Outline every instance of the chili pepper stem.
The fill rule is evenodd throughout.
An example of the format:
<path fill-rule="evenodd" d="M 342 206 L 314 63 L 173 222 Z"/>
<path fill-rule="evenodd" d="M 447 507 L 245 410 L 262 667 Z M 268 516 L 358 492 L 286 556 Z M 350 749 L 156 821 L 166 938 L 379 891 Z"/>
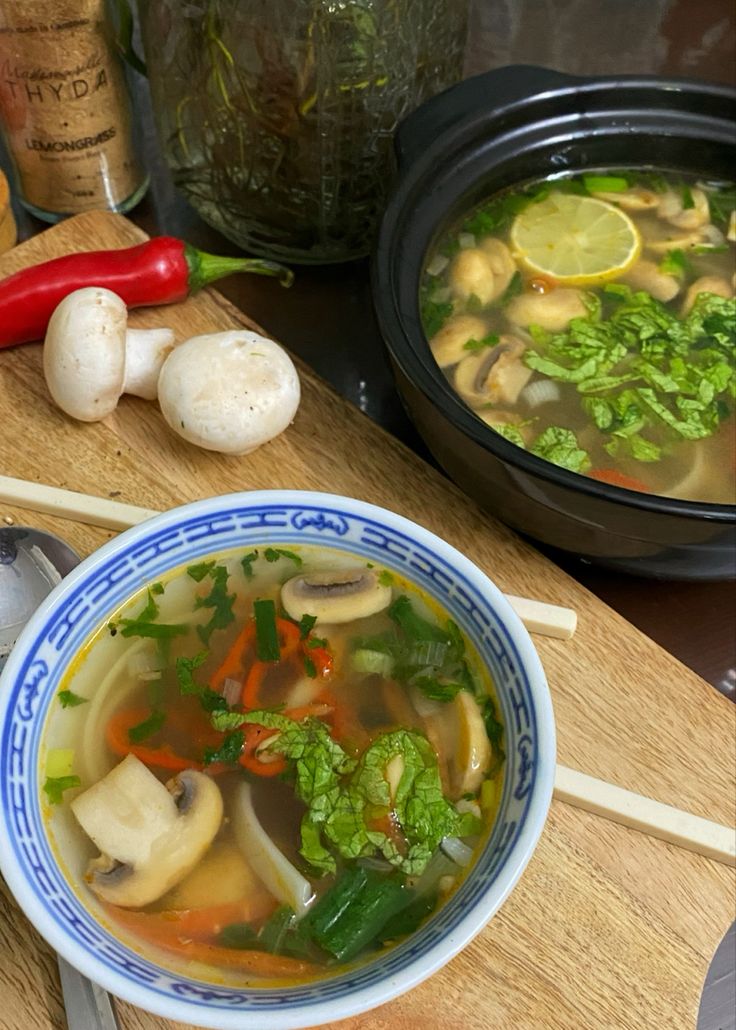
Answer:
<path fill-rule="evenodd" d="M 189 270 L 188 283 L 190 291 L 195 292 L 217 280 L 234 273 L 244 272 L 278 278 L 282 286 L 287 287 L 292 285 L 294 276 L 291 270 L 280 264 L 264 259 L 227 257 L 209 254 L 187 244 L 184 253 Z"/>

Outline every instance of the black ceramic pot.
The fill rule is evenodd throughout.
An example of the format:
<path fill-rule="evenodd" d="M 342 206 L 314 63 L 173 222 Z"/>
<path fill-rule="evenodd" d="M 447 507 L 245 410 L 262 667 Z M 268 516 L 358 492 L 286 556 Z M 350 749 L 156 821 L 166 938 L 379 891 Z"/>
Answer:
<path fill-rule="evenodd" d="M 598 564 L 643 575 L 667 578 L 718 579 L 736 576 L 736 507 L 683 501 L 642 494 L 604 484 L 557 467 L 513 445 L 491 430 L 460 401 L 433 360 L 421 327 L 418 294 L 425 253 L 446 224 L 486 196 L 504 187 L 555 172 L 591 168 L 648 166 L 668 167 L 714 179 L 733 179 L 735 164 L 736 91 L 704 83 L 633 77 L 580 79 L 536 67 L 516 66 L 495 70 L 465 81 L 423 105 L 402 124 L 397 136 L 398 178 L 381 226 L 372 264 L 373 299 L 400 393 L 411 416 L 437 460 L 462 489 L 505 522 L 534 539 Z"/>

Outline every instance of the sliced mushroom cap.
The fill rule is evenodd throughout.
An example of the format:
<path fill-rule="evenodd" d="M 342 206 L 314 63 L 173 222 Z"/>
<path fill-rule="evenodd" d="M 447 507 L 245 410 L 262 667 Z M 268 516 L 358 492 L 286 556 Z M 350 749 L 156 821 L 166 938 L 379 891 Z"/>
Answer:
<path fill-rule="evenodd" d="M 680 229 L 693 230 L 705 225 L 709 221 L 710 213 L 708 198 L 704 191 L 694 186 L 689 192 L 692 202 L 691 206 L 685 207 L 685 197 L 682 191 L 667 190 L 661 197 L 657 209 L 657 216 Z"/>
<path fill-rule="evenodd" d="M 659 194 L 643 187 L 633 187 L 625 191 L 617 192 L 596 191 L 593 195 L 597 198 L 617 205 L 626 211 L 638 212 L 639 211 L 650 210 L 658 206 L 660 199 Z"/>
<path fill-rule="evenodd" d="M 475 793 L 479 788 L 491 764 L 492 752 L 480 707 L 469 691 L 460 690 L 452 702 L 445 704 L 443 714 L 430 716 L 425 720 L 428 736 L 441 761 L 445 755 L 447 762 L 446 775 L 448 781 L 442 785 L 450 797 L 457 799 L 468 793 Z"/>
<path fill-rule="evenodd" d="M 94 893 L 110 903 L 124 907 L 141 907 L 158 899 L 187 875 L 207 851 L 219 829 L 224 811 L 220 790 L 211 778 L 193 770 L 185 770 L 164 786 L 136 756 L 128 755 L 117 767 L 72 802 L 72 810 L 82 828 L 99 848 L 101 854 L 88 865 L 86 879 Z"/>
<path fill-rule="evenodd" d="M 704 276 L 693 282 L 688 289 L 684 299 L 681 312 L 682 316 L 686 316 L 691 310 L 698 296 L 702 293 L 707 293 L 728 299 L 734 297 L 734 290 L 727 280 L 718 276 Z"/>
<path fill-rule="evenodd" d="M 325 623 L 341 624 L 377 613 L 388 606 L 392 596 L 391 587 L 381 584 L 375 571 L 365 568 L 355 568 L 300 574 L 284 583 L 281 590 L 281 601 L 288 615 L 297 621 L 306 614 L 315 617 L 318 624 Z"/>
<path fill-rule="evenodd" d="M 683 231 L 673 231 L 663 237 L 651 238 L 644 238 L 644 248 L 655 254 L 665 254 L 671 250 L 688 250 L 704 243 L 703 229 L 698 229 L 687 232 Z"/>
<path fill-rule="evenodd" d="M 504 242 L 494 237 L 487 237 L 480 241 L 480 248 L 487 256 L 494 275 L 494 299 L 498 298 L 508 287 L 514 274 L 517 270 L 516 264 L 509 248 Z"/>
<path fill-rule="evenodd" d="M 449 282 L 454 295 L 465 301 L 471 296 L 475 296 L 484 307 L 493 300 L 497 294 L 495 283 L 495 276 L 488 255 L 478 247 L 460 250 L 453 259 L 450 267 Z"/>
<path fill-rule="evenodd" d="M 469 315 L 457 315 L 449 320 L 430 340 L 430 347 L 437 364 L 442 368 L 455 364 L 468 354 L 465 345 L 469 340 L 481 340 L 487 333 L 486 323 L 478 317 Z"/>
<path fill-rule="evenodd" d="M 681 287 L 681 282 L 676 276 L 661 272 L 656 262 L 645 259 L 639 259 L 625 274 L 622 278 L 623 282 L 636 290 L 644 290 L 657 300 L 665 303 L 673 299 L 678 293 Z"/>
<path fill-rule="evenodd" d="M 526 346 L 514 336 L 502 335 L 496 345 L 469 355 L 460 362 L 455 370 L 454 385 L 459 395 L 473 408 L 479 408 L 489 404 L 513 404 L 534 372 L 521 361 Z"/>
<path fill-rule="evenodd" d="M 546 293 L 526 292 L 515 297 L 505 306 L 505 313 L 512 323 L 527 328 L 531 325 L 537 325 L 549 331 L 556 332 L 566 329 L 572 319 L 578 317 L 585 317 L 588 313 L 581 291 L 573 288 L 557 288 Z"/>

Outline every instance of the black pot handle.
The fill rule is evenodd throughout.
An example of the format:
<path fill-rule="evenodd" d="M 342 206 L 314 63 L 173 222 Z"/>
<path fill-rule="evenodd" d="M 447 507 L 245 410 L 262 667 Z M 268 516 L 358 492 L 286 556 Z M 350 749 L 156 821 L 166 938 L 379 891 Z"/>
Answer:
<path fill-rule="evenodd" d="M 446 90 L 425 102 L 400 123 L 395 137 L 394 146 L 399 167 L 412 162 L 444 131 L 475 112 L 481 112 L 489 107 L 498 108 L 565 85 L 571 86 L 583 80 L 549 69 L 531 65 L 510 65 L 473 76 Z"/>

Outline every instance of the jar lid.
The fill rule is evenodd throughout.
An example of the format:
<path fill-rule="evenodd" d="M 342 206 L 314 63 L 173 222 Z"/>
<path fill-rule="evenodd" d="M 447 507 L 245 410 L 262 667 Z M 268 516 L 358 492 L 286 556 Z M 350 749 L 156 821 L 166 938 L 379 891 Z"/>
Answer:
<path fill-rule="evenodd" d="M 17 229 L 11 206 L 9 185 L 5 175 L 0 169 L 0 254 L 12 248 L 17 243 Z"/>

